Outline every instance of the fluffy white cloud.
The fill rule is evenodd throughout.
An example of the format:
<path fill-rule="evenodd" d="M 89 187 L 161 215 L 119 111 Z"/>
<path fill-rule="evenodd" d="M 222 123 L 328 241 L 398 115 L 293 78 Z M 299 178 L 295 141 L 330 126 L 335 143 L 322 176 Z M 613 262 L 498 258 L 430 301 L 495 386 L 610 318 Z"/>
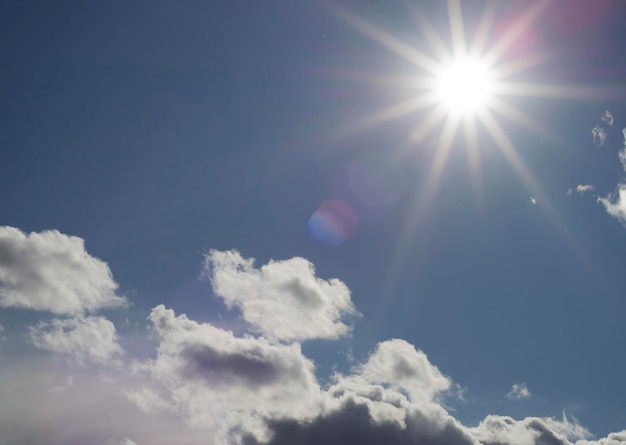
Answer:
<path fill-rule="evenodd" d="M 437 393 L 450 389 L 451 381 L 440 372 L 438 368 L 430 363 L 425 353 L 416 350 L 414 346 L 403 340 L 393 339 L 378 344 L 377 348 L 365 364 L 356 367 L 354 376 L 341 378 L 349 381 L 388 385 L 406 392 L 412 402 L 423 401 L 431 401 Z"/>
<path fill-rule="evenodd" d="M 527 387 L 525 383 L 515 383 L 505 397 L 512 400 L 518 400 L 526 398 L 530 398 L 531 394 Z"/>
<path fill-rule="evenodd" d="M 324 280 L 316 277 L 314 266 L 307 260 L 297 257 L 282 261 L 272 261 L 256 270 L 253 258 L 245 259 L 235 250 L 223 252 L 212 250 L 206 257 L 206 272 L 211 281 L 215 294 L 222 298 L 229 307 L 235 306 L 241 309 L 244 319 L 248 322 L 259 332 L 271 339 L 293 341 L 316 338 L 337 338 L 347 333 L 350 329 L 341 319 L 346 316 L 353 316 L 358 314 L 350 299 L 350 291 L 344 283 L 337 279 Z"/>
<path fill-rule="evenodd" d="M 603 198 L 598 198 L 598 200 L 604 207 L 608 213 L 618 219 L 622 224 L 626 225 L 626 184 L 622 184 L 618 186 L 617 196 L 613 195 Z"/>
<path fill-rule="evenodd" d="M 62 234 L 55 230 L 26 234 L 16 228 L 3 226 L 0 229 L 0 307 L 19 307 L 40 310 L 45 310 L 58 314 L 75 314 L 110 307 L 123 306 L 127 303 L 126 299 L 116 294 L 118 285 L 114 282 L 108 264 L 90 255 L 85 251 L 83 239 Z"/>
<path fill-rule="evenodd" d="M 30 328 L 30 339 L 35 346 L 51 351 L 56 354 L 64 355 L 81 363 L 91 360 L 102 364 L 111 362 L 116 357 L 122 354 L 122 349 L 117 341 L 116 329 L 110 321 L 103 317 L 88 316 L 84 317 L 59 318 L 46 322 L 41 322 Z"/>
<path fill-rule="evenodd" d="M 174 408 L 192 427 L 207 429 L 216 433 L 223 443 L 234 430 L 241 429 L 253 432 L 259 437 L 265 437 L 264 418 L 292 416 L 303 419 L 320 400 L 319 387 L 313 374 L 313 363 L 302 354 L 299 344 L 273 344 L 265 339 L 248 336 L 236 338 L 231 332 L 189 320 L 185 315 L 175 316 L 174 312 L 161 305 L 153 309 L 150 318 L 161 339 L 156 359 L 138 367 L 150 375 Z"/>

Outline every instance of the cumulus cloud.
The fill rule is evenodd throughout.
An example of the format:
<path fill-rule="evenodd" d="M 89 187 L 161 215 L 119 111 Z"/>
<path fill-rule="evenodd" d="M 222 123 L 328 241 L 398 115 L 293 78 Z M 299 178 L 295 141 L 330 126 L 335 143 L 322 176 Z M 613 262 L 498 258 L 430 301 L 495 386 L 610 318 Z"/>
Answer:
<path fill-rule="evenodd" d="M 265 339 L 250 336 L 236 337 L 232 333 L 207 324 L 196 323 L 184 315 L 176 316 L 172 310 L 160 305 L 153 309 L 150 318 L 161 340 L 156 359 L 142 367 L 163 389 L 165 395 L 174 408 L 192 427 L 213 430 L 224 442 L 234 429 L 242 428 L 253 432 L 260 437 L 265 437 L 263 418 L 293 416 L 303 419 L 319 400 L 319 387 L 313 374 L 314 364 L 302 354 L 299 344 L 275 344 Z"/>
<path fill-rule="evenodd" d="M 512 400 L 518 400 L 526 398 L 530 398 L 531 394 L 527 387 L 525 383 L 515 383 L 505 397 Z"/>
<path fill-rule="evenodd" d="M 85 249 L 83 239 L 62 234 L 55 230 L 26 234 L 16 228 L 3 226 L 0 229 L 0 307 L 17 307 L 48 311 L 58 314 L 76 314 L 105 308 L 124 306 L 127 302 L 125 298 L 116 294 L 118 286 L 113 279 L 110 269 L 106 263 L 88 254 Z"/>
<path fill-rule="evenodd" d="M 622 445 L 626 444 L 626 430 L 619 432 L 610 433 L 607 437 L 595 441 L 581 440 L 577 441 L 575 445 Z"/>
<path fill-rule="evenodd" d="M 131 445 L 140 443 L 195 445 L 213 443 L 217 445 L 358 444 L 433 445 L 568 445 L 577 440 L 576 445 L 626 445 L 626 432 L 614 433 L 596 442 L 576 420 L 532 417 L 519 420 L 497 415 L 488 416 L 475 428 L 466 427 L 443 407 L 441 399 L 452 394 L 457 386 L 430 361 L 425 353 L 404 340 L 394 339 L 379 343 L 364 361 L 345 374 L 335 373 L 326 386 L 317 381 L 314 362 L 304 355 L 298 340 L 338 336 L 348 329 L 340 320 L 341 315 L 356 313 L 344 284 L 336 280 L 325 281 L 315 277 L 313 266 L 301 258 L 271 263 L 258 269 L 236 252 L 213 252 L 206 258 L 216 294 L 240 308 L 255 332 L 239 335 L 207 323 L 196 322 L 159 304 L 148 316 L 158 345 L 152 358 L 134 359 L 121 351 L 114 325 L 103 317 L 81 314 L 44 321 L 30 328 L 30 339 L 36 346 L 84 362 L 67 385 L 67 373 L 58 373 L 38 355 L 33 363 L 15 364 L 0 359 L 0 424 L 12 426 L 0 430 L 0 443 L 23 443 Z M 307 325 L 301 330 L 288 324 L 286 331 L 266 324 L 245 311 L 245 305 L 251 302 L 277 326 L 292 317 Z M 530 394 L 523 383 L 515 384 L 510 392 L 524 397 Z M 319 316 L 317 320 L 307 320 L 301 307 L 311 307 Z M 273 316 L 262 304 L 285 314 Z M 120 367 L 102 367 L 118 359 Z M 54 406 L 53 410 L 37 408 L 41 406 Z M 332 294 L 339 302 L 328 300 Z"/>
<path fill-rule="evenodd" d="M 117 340 L 116 328 L 110 321 L 103 317 L 88 316 L 84 317 L 59 318 L 46 322 L 41 322 L 29 329 L 31 342 L 37 347 L 48 350 L 56 354 L 63 355 L 82 363 L 91 360 L 102 364 L 109 363 L 118 356 L 122 355 L 122 349 Z"/>
<path fill-rule="evenodd" d="M 354 376 L 341 379 L 345 382 L 349 380 L 361 382 L 390 385 L 407 393 L 411 401 L 431 401 L 437 393 L 450 389 L 451 381 L 440 372 L 438 368 L 430 363 L 425 353 L 419 350 L 404 340 L 395 339 L 379 343 L 375 351 L 364 364 L 355 368 L 356 372 Z"/>
<path fill-rule="evenodd" d="M 254 259 L 244 259 L 239 252 L 233 250 L 224 252 L 213 250 L 208 253 L 205 260 L 206 273 L 211 281 L 215 294 L 223 299 L 229 307 L 238 307 L 242 312 L 243 318 L 253 326 L 256 330 L 269 338 L 290 341 L 318 338 L 337 338 L 349 332 L 349 327 L 341 320 L 347 316 L 354 316 L 358 314 L 351 301 L 350 292 L 346 285 L 338 279 L 324 280 L 316 277 L 314 266 L 307 260 L 297 257 L 282 261 L 271 261 L 257 269 L 254 265 Z"/>

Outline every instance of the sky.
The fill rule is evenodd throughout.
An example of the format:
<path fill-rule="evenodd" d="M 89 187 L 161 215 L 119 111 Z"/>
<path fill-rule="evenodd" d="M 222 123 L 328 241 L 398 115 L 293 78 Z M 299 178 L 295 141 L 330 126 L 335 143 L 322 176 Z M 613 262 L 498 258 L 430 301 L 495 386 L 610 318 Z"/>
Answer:
<path fill-rule="evenodd" d="M 33 0 L 0 4 L 0 398 L 0 444 L 209 445 L 313 444 L 626 445 L 626 86 L 625 31 L 626 7 L 620 0 L 447 1 L 228 1 L 46 2 Z"/>

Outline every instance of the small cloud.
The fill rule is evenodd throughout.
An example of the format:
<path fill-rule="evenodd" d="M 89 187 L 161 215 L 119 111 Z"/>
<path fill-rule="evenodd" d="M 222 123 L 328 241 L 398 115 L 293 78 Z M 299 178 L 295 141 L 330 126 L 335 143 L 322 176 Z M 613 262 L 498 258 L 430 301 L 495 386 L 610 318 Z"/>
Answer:
<path fill-rule="evenodd" d="M 537 198 L 535 196 L 531 196 L 530 199 L 530 201 L 532 205 L 536 205 L 537 203 Z"/>
<path fill-rule="evenodd" d="M 137 443 L 127 438 L 123 438 L 125 439 L 114 439 L 110 440 L 105 444 L 108 445 L 137 445 Z"/>
<path fill-rule="evenodd" d="M 602 128 L 598 125 L 596 125 L 592 130 L 592 135 L 594 144 L 598 147 L 602 146 L 605 143 L 607 135 L 604 129 Z"/>
<path fill-rule="evenodd" d="M 511 400 L 519 400 L 529 398 L 531 394 L 527 387 L 525 383 L 515 383 L 507 394 L 506 397 Z"/>
<path fill-rule="evenodd" d="M 573 192 L 573 190 L 574 189 L 570 188 L 566 191 L 566 195 L 569 196 L 571 196 Z"/>
<path fill-rule="evenodd" d="M 4 327 L 0 324 L 0 332 L 1 334 L 4 330 Z"/>
<path fill-rule="evenodd" d="M 612 216 L 618 219 L 620 222 L 626 226 L 626 184 L 619 184 L 616 197 L 614 193 L 604 198 L 598 198 L 598 202 L 604 205 L 606 211 Z"/>
<path fill-rule="evenodd" d="M 586 192 L 595 190 L 595 188 L 594 186 L 589 184 L 587 185 L 586 185 L 581 184 L 576 187 L 576 191 L 581 194 L 583 194 Z"/>
<path fill-rule="evenodd" d="M 614 122 L 614 120 L 613 116 L 610 111 L 606 110 L 605 113 L 601 119 L 602 121 L 603 122 L 610 126 L 612 126 Z"/>
<path fill-rule="evenodd" d="M 30 340 L 36 347 L 50 351 L 54 353 L 66 356 L 80 363 L 91 361 L 102 364 L 110 363 L 117 356 L 122 355 L 122 349 L 117 340 L 117 334 L 113 323 L 103 317 L 90 317 L 59 318 L 46 322 L 40 322 L 35 326 L 30 327 Z"/>

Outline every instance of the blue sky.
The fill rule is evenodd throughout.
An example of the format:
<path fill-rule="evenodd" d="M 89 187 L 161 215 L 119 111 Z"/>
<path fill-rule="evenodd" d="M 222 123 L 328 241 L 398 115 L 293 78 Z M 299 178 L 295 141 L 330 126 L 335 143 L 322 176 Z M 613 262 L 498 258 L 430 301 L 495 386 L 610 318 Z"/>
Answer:
<path fill-rule="evenodd" d="M 626 126 L 623 6 L 618 0 L 509 2 L 274 2 L 56 2 L 5 2 L 0 8 L 0 52 L 3 61 L 0 94 L 0 444 L 47 443 L 157 444 L 162 443 L 341 443 L 341 439 L 395 443 L 566 443 L 614 445 L 626 442 L 626 355 L 626 255 Z M 476 110 L 459 113 L 433 93 L 439 84 L 428 63 L 447 69 L 446 51 L 458 57 L 484 30 L 479 60 L 491 58 L 492 95 Z M 469 122 L 476 122 L 475 140 L 464 131 Z M 465 83 L 452 97 L 467 94 Z"/>

